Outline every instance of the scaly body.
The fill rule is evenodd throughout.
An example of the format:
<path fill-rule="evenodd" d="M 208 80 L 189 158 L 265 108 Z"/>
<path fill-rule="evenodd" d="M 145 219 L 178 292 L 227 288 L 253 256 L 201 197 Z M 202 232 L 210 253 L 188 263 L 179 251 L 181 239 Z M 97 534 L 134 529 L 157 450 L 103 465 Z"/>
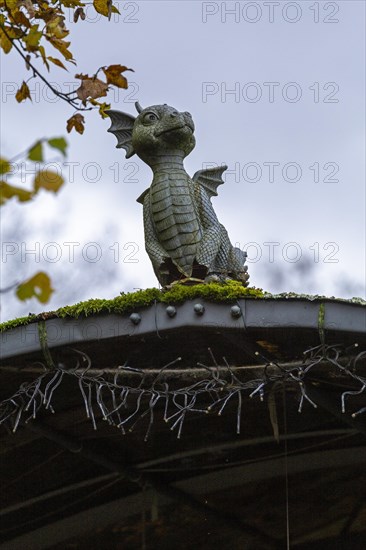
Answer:
<path fill-rule="evenodd" d="M 150 187 L 138 199 L 143 205 L 145 240 L 145 246 L 157 277 L 163 286 L 182 278 L 197 277 L 202 279 L 215 277 L 219 279 L 234 278 L 246 285 L 249 277 L 245 265 L 246 253 L 232 246 L 225 228 L 219 223 L 211 202 L 211 197 L 217 194 L 216 189 L 223 182 L 221 176 L 226 167 L 201 170 L 191 178 L 184 169 L 183 160 L 192 150 L 195 144 L 193 119 L 188 112 L 181 113 L 167 105 L 156 105 L 143 109 L 136 103 L 139 115 L 136 119 L 127 114 L 116 111 L 107 112 L 113 121 L 109 131 L 115 134 L 118 140 L 118 147 L 125 147 L 127 159 L 135 153 L 153 170 L 153 180 Z"/>

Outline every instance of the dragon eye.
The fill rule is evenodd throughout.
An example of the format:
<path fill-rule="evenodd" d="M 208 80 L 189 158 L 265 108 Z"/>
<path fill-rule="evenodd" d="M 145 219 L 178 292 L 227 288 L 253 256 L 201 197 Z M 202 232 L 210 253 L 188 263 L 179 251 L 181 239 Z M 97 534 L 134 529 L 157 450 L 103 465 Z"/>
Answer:
<path fill-rule="evenodd" d="M 152 112 L 148 112 L 150 113 L 146 113 L 144 117 L 144 121 L 149 122 L 153 122 L 158 120 L 158 116 L 154 113 Z"/>

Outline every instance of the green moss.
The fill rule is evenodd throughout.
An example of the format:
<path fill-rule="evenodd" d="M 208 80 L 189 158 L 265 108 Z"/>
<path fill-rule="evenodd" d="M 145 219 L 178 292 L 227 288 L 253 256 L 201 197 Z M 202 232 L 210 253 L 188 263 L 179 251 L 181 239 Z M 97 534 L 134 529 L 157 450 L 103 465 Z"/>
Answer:
<path fill-rule="evenodd" d="M 213 301 L 230 301 L 249 297 L 256 298 L 260 298 L 264 296 L 262 289 L 244 287 L 240 282 L 234 281 L 228 281 L 224 283 L 212 283 L 190 286 L 182 285 L 178 284 L 174 286 L 169 290 L 163 293 L 160 301 L 166 303 L 178 303 L 190 299 L 201 297 Z"/>
<path fill-rule="evenodd" d="M 35 320 L 37 316 L 33 315 L 30 315 L 26 317 L 21 317 L 3 322 L 4 323 L 0 323 L 0 332 L 1 332 L 15 328 L 19 326 L 23 326 L 28 324 Z"/>
<path fill-rule="evenodd" d="M 137 308 L 149 306 L 155 302 L 162 303 L 177 304 L 192 299 L 201 298 L 215 302 L 231 302 L 241 298 L 264 299 L 299 299 L 332 301 L 336 298 L 314 295 L 297 294 L 292 292 L 273 295 L 269 293 L 264 293 L 262 289 L 245 287 L 238 281 L 229 281 L 224 283 L 195 284 L 190 286 L 177 283 L 168 290 L 160 290 L 156 288 L 147 289 L 121 295 L 113 299 L 92 299 L 69 306 L 62 307 L 57 310 L 11 320 L 0 324 L 0 332 L 31 323 L 52 318 L 65 318 L 69 317 L 76 318 L 105 313 L 113 313 L 122 314 L 131 312 Z M 366 302 L 362 298 L 337 299 L 340 302 L 354 303 L 365 306 Z"/>
<path fill-rule="evenodd" d="M 65 306 L 53 311 L 12 320 L 0 324 L 0 331 L 4 331 L 36 321 L 54 318 L 62 318 L 71 317 L 75 318 L 104 313 L 114 313 L 121 314 L 130 312 L 137 308 L 151 305 L 155 302 L 170 303 L 179 303 L 183 301 L 200 297 L 213 301 L 230 301 L 246 297 L 256 298 L 263 297 L 263 291 L 260 289 L 244 287 L 241 283 L 234 281 L 230 281 L 225 283 L 218 283 L 200 284 L 189 286 L 177 284 L 168 290 L 160 290 L 156 288 L 141 290 L 131 293 L 123 293 L 119 296 L 113 299 L 92 299 L 69 306 Z"/>
<path fill-rule="evenodd" d="M 122 314 L 131 311 L 135 308 L 148 306 L 155 302 L 170 303 L 178 303 L 199 297 L 214 301 L 228 301 L 246 297 L 262 297 L 264 292 L 260 289 L 250 288 L 243 287 L 241 283 L 233 281 L 220 284 L 216 283 L 202 284 L 188 286 L 180 284 L 176 284 L 170 289 L 165 291 L 154 288 L 139 291 L 122 295 L 110 300 L 93 299 L 71 306 L 67 306 L 59 309 L 55 312 L 57 317 L 70 317 L 88 316 L 94 314 L 110 312 Z"/>

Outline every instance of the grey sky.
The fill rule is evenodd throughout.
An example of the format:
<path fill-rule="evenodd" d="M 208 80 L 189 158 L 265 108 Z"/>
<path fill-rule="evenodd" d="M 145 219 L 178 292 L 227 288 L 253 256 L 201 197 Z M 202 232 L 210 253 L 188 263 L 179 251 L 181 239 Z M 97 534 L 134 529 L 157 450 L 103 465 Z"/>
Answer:
<path fill-rule="evenodd" d="M 122 15 L 95 22 L 89 19 L 71 25 L 72 50 L 79 65 L 67 72 L 54 68 L 50 80 L 61 83 L 74 82 L 75 72 L 92 73 L 101 66 L 120 62 L 136 70 L 127 74 L 131 89 L 109 93 L 113 108 L 135 114 L 134 102 L 137 98 L 143 106 L 164 102 L 192 113 L 196 128 L 197 147 L 186 160 L 187 171 L 192 174 L 206 163 L 228 164 L 230 172 L 213 203 L 221 221 L 227 227 L 232 242 L 248 248 L 251 284 L 273 292 L 292 291 L 348 297 L 365 294 L 365 46 L 365 5 L 364 1 L 312 2 L 259 2 L 142 1 L 117 3 Z M 70 145 L 67 161 L 76 165 L 61 165 L 68 182 L 56 197 L 44 193 L 29 204 L 8 203 L 2 213 L 2 241 L 18 243 L 20 252 L 2 259 L 2 287 L 44 268 L 52 277 L 56 291 L 46 310 L 91 297 L 112 297 L 123 291 L 158 285 L 143 245 L 142 208 L 135 200 L 150 183 L 150 171 L 136 156 L 126 161 L 122 151 L 115 149 L 116 139 L 106 131 L 110 124 L 93 112 L 86 114 L 86 130 L 83 136 L 73 133 L 67 137 Z M 27 76 L 14 52 L 2 58 L 2 154 L 10 158 L 42 136 L 66 135 L 65 122 L 73 113 L 62 101 L 43 101 L 48 95 L 42 84 L 32 82 L 34 103 L 17 104 L 9 92 Z M 45 309 L 34 300 L 21 304 L 8 293 L 3 296 L 2 319 Z M 58 262 L 45 261 L 42 255 L 52 257 L 57 249 L 47 245 L 56 241 L 62 253 Z M 21 255 L 22 243 L 37 254 Z M 66 242 L 81 243 L 74 246 L 74 262 L 70 261 L 71 246 Z M 98 262 L 88 261 L 99 252 L 102 256 Z"/>

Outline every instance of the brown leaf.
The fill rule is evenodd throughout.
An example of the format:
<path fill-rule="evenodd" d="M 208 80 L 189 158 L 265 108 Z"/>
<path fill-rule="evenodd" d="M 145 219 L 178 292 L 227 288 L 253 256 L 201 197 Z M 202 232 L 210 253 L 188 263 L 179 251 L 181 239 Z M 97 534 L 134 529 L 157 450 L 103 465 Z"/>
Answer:
<path fill-rule="evenodd" d="M 33 297 L 37 298 L 38 301 L 42 303 L 47 303 L 49 300 L 54 290 L 51 285 L 51 281 L 48 275 L 44 272 L 38 272 L 32 277 L 19 285 L 16 292 L 17 296 L 20 300 L 24 301 Z"/>
<path fill-rule="evenodd" d="M 81 21 L 82 20 L 85 20 L 86 15 L 83 8 L 82 7 L 78 7 L 75 11 L 74 14 L 74 19 L 73 17 L 75 24 L 78 20 L 80 16 Z"/>
<path fill-rule="evenodd" d="M 30 17 L 30 18 L 34 18 L 35 14 L 35 11 L 34 6 L 31 0 L 21 0 L 23 1 L 19 2 L 19 5 L 23 5 L 26 9 L 27 10 Z"/>
<path fill-rule="evenodd" d="M 83 134 L 84 130 L 84 124 L 85 120 L 83 116 L 79 113 L 78 113 L 74 115 L 67 121 L 67 132 L 70 133 L 73 128 L 80 134 Z"/>
<path fill-rule="evenodd" d="M 28 98 L 32 101 L 29 88 L 27 84 L 23 81 L 23 82 L 21 86 L 16 93 L 15 98 L 16 96 L 16 99 L 19 103 Z"/>
<path fill-rule="evenodd" d="M 93 99 L 106 96 L 108 89 L 108 85 L 104 82 L 96 78 L 90 78 L 86 76 L 82 75 L 76 75 L 75 78 L 81 78 L 82 80 L 80 87 L 76 91 L 78 97 L 82 102 L 85 107 L 88 98 Z"/>
<path fill-rule="evenodd" d="M 107 79 L 107 83 L 114 85 L 120 88 L 127 88 L 128 86 L 127 79 L 120 73 L 127 71 L 133 71 L 133 70 L 119 64 L 111 65 L 108 67 L 102 69 L 105 74 Z"/>
<path fill-rule="evenodd" d="M 29 20 L 24 13 L 25 12 L 19 11 L 18 11 L 13 14 L 14 21 L 15 21 L 18 25 L 28 27 L 26 28 L 30 28 L 31 26 L 31 24 Z"/>
<path fill-rule="evenodd" d="M 34 191 L 38 192 L 40 188 L 42 188 L 55 193 L 59 190 L 62 185 L 63 185 L 64 181 L 63 177 L 56 172 L 46 169 L 38 172 L 36 175 L 33 183 Z"/>

